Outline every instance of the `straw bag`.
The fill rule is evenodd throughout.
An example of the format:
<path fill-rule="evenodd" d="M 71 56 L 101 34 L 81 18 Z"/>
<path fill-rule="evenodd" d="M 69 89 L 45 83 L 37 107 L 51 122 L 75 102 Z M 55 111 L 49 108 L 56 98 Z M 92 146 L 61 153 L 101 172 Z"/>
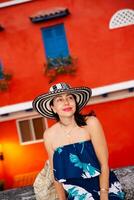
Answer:
<path fill-rule="evenodd" d="M 54 186 L 53 178 L 52 174 L 50 170 L 49 162 L 48 160 L 45 164 L 44 168 L 40 171 L 35 180 L 33 186 L 36 198 L 36 200 L 58 200 L 58 194 L 57 196 L 56 190 Z"/>

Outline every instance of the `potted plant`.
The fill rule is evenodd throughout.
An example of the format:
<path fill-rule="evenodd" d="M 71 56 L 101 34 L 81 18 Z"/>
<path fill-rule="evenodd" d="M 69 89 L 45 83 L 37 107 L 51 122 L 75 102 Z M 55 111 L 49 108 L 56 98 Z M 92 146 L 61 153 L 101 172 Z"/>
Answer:
<path fill-rule="evenodd" d="M 3 191 L 4 189 L 4 185 L 5 181 L 1 179 L 0 182 L 0 191 Z"/>
<path fill-rule="evenodd" d="M 47 58 L 47 63 L 44 65 L 45 69 L 45 73 L 49 78 L 50 79 L 49 82 L 50 83 L 54 81 L 58 75 L 63 74 L 67 74 L 74 75 L 76 71 L 76 63 L 77 59 L 72 57 L 70 55 L 66 57 L 51 58 Z"/>
<path fill-rule="evenodd" d="M 12 75 L 8 73 L 4 73 L 0 71 L 0 91 L 6 91 L 8 89 L 10 80 L 12 79 Z"/>

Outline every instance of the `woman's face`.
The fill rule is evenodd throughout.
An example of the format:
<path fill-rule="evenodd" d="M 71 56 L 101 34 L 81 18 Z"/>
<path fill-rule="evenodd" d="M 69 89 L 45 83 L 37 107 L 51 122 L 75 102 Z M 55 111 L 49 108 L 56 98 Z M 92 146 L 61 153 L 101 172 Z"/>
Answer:
<path fill-rule="evenodd" d="M 71 116 L 75 113 L 76 109 L 76 103 L 74 98 L 72 94 L 66 93 L 58 95 L 53 99 L 53 106 L 51 106 L 54 112 L 58 114 L 60 118 L 61 117 L 67 117 Z"/>

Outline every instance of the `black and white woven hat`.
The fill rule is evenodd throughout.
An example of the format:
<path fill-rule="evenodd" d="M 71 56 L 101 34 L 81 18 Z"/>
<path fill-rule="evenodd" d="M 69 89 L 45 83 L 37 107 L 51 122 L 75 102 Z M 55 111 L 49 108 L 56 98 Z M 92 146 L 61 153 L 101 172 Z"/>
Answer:
<path fill-rule="evenodd" d="M 59 83 L 50 87 L 50 89 L 48 93 L 45 93 L 36 97 L 33 102 L 33 108 L 43 116 L 48 118 L 55 119 L 51 108 L 50 105 L 51 100 L 58 95 L 63 93 L 68 92 L 75 95 L 78 106 L 79 111 L 87 104 L 91 96 L 92 92 L 92 90 L 90 88 L 86 87 L 75 87 L 73 88 L 68 85 L 69 84 L 63 83 Z"/>

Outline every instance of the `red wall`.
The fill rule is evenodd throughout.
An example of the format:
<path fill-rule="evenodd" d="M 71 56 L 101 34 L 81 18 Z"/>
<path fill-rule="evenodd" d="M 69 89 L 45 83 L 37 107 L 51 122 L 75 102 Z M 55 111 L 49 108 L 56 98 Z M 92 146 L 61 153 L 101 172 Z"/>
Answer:
<path fill-rule="evenodd" d="M 131 99 L 120 100 L 113 102 L 87 106 L 83 112 L 87 112 L 92 109 L 95 111 L 98 118 L 101 122 L 104 130 L 108 145 L 109 153 L 109 163 L 110 167 L 116 168 L 117 167 L 121 167 L 130 165 L 134 165 L 134 156 L 133 158 L 134 151 L 133 146 L 134 142 L 133 131 L 134 133 L 133 122 L 133 118 L 134 108 L 133 104 L 134 98 L 129 98 Z M 39 171 L 43 168 L 45 161 L 47 158 L 47 154 L 43 143 L 40 143 L 28 145 L 23 145 L 23 146 L 19 144 L 18 133 L 17 133 L 15 121 L 5 122 L 1 123 L 0 130 L 0 141 L 2 142 L 3 146 L 4 157 L 4 161 L 1 161 L 1 165 L 3 162 L 3 172 L 1 171 L 0 177 L 4 176 L 6 183 L 7 188 L 12 186 L 13 182 L 13 178 L 18 174 L 22 174 L 34 171 Z M 48 123 L 51 124 L 51 121 Z"/>
<path fill-rule="evenodd" d="M 134 165 L 134 150 L 133 146 L 134 142 L 134 135 L 133 137 L 134 129 L 133 123 L 134 103 L 134 98 L 129 98 L 131 99 L 127 99 L 115 101 L 107 103 L 104 103 L 92 106 L 90 106 L 86 107 L 90 110 L 91 108 L 95 110 L 97 115 L 103 126 L 108 145 L 109 153 L 109 165 L 114 168 L 124 166 L 130 165 Z"/>
<path fill-rule="evenodd" d="M 47 1 L 38 0 L 31 3 L 27 3 L 0 9 L 0 22 L 5 28 L 4 32 L 0 32 L 0 58 L 4 64 L 5 71 L 13 73 L 13 77 L 8 92 L 0 92 L 0 106 L 8 105 L 26 101 L 33 100 L 35 96 L 46 91 L 50 86 L 48 82 L 48 78 L 44 75 L 44 70 L 43 66 L 45 62 L 45 56 L 42 39 L 41 28 L 59 23 L 64 23 L 70 51 L 72 56 L 78 59 L 77 68 L 78 66 L 77 74 L 73 77 L 66 75 L 57 78 L 56 82 L 63 81 L 68 82 L 73 86 L 84 85 L 93 88 L 100 86 L 133 79 L 134 75 L 133 65 L 134 61 L 133 50 L 133 39 L 134 31 L 133 26 L 129 26 L 122 28 L 111 30 L 107 27 L 112 16 L 117 10 L 125 8 L 134 8 L 133 0 L 124 1 L 120 0 L 116 1 L 111 0 L 107 1 L 103 0 L 99 1 L 79 0 L 75 1 L 69 0 L 45 0 Z M 89 106 L 85 110 L 94 109 L 103 125 L 108 144 L 110 157 L 109 162 L 111 167 L 116 167 L 134 165 L 133 152 L 134 154 L 132 145 L 134 141 L 133 134 L 134 130 L 132 121 L 134 110 L 133 97 L 132 98 Z M 43 166 L 47 157 L 43 143 L 20 146 L 15 121 L 0 122 L 0 143 L 3 143 L 4 161 L 0 161 L 0 178 L 4 177 L 6 181 L 6 188 L 12 187 L 14 175 L 40 170 Z M 63 6 L 69 8 L 71 15 L 62 19 L 53 20 L 49 22 L 45 22 L 38 24 L 31 23 L 29 17 L 39 11 L 54 7 Z"/>
<path fill-rule="evenodd" d="M 78 58 L 77 68 L 78 67 L 77 75 L 73 79 L 68 76 L 62 76 L 57 79 L 57 81 L 69 81 L 73 85 L 86 85 L 91 87 L 95 87 L 133 79 L 134 74 L 133 65 L 134 58 L 133 55 L 133 39 L 134 31 L 133 26 L 129 26 L 118 29 L 112 30 L 109 29 L 109 22 L 112 16 L 117 10 L 125 8 L 134 8 L 133 0 L 124 1 L 120 0 L 114 2 L 111 0 L 107 1 L 103 0 L 99 1 L 78 0 L 74 2 L 70 0 L 47 0 L 45 1 L 39 0 L 32 2 L 6 8 L 0 9 L 0 23 L 5 27 L 5 31 L 0 32 L 0 57 L 3 61 L 5 70 L 11 72 L 13 75 L 9 91 L 4 93 L 0 94 L 0 105 L 6 105 L 31 100 L 38 94 L 46 91 L 49 87 L 48 80 L 44 73 L 45 54 L 42 40 L 41 29 L 43 27 L 63 22 L 65 26 L 69 47 L 72 56 Z M 71 15 L 62 19 L 37 24 L 33 24 L 29 19 L 29 17 L 39 11 L 56 6 L 64 6 L 69 8 Z"/>

